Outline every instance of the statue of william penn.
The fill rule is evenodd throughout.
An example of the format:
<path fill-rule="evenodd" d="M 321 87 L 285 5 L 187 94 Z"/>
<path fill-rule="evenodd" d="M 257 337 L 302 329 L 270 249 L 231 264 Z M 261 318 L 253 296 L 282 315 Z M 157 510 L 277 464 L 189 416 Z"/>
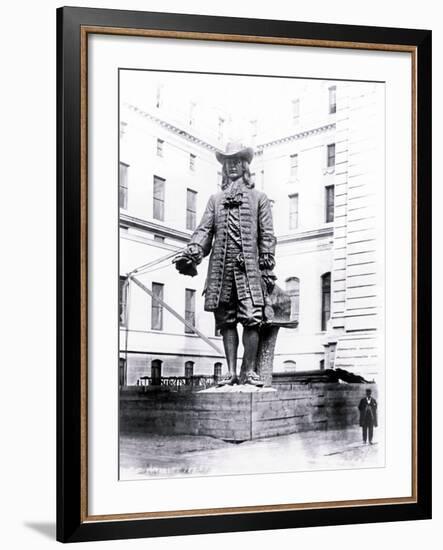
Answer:
<path fill-rule="evenodd" d="M 219 381 L 219 385 L 230 384 L 251 384 L 262 387 L 263 382 L 255 370 L 259 341 L 259 328 L 264 319 L 266 281 L 272 285 L 276 239 L 274 235 L 271 207 L 266 194 L 255 189 L 251 177 L 249 166 L 253 157 L 253 150 L 238 143 L 229 143 L 225 153 L 217 152 L 215 157 L 223 165 L 221 190 L 210 197 L 201 221 L 195 230 L 185 251 L 175 262 L 178 271 L 187 274 L 211 252 L 204 291 L 205 299 L 205 310 L 214 312 L 216 324 L 222 335 L 229 372 Z M 239 342 L 237 323 L 243 324 L 243 339 L 244 353 L 240 373 L 237 375 L 237 353 Z"/>

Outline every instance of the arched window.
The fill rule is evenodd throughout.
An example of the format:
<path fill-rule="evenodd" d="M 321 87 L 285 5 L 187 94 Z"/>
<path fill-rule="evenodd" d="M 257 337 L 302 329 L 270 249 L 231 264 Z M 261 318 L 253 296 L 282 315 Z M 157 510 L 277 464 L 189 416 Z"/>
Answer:
<path fill-rule="evenodd" d="M 161 373 L 162 361 L 158 359 L 155 359 L 151 361 L 151 371 L 152 385 L 161 385 Z"/>
<path fill-rule="evenodd" d="M 186 362 L 185 363 L 185 376 L 186 378 L 190 378 L 193 376 L 194 372 L 194 362 L 192 361 L 188 361 Z"/>
<path fill-rule="evenodd" d="M 127 376 L 126 359 L 121 357 L 119 359 L 119 385 L 122 386 L 126 386 Z"/>
<path fill-rule="evenodd" d="M 300 283 L 299 278 L 295 277 L 290 278 L 286 279 L 286 290 L 291 298 L 291 315 L 290 320 L 299 320 L 299 312 L 300 290 Z"/>
<path fill-rule="evenodd" d="M 296 362 L 292 360 L 285 360 L 283 363 L 284 371 L 287 372 L 295 372 L 296 370 Z"/>
<path fill-rule="evenodd" d="M 222 371 L 222 364 L 221 362 L 218 362 L 214 363 L 214 377 L 216 381 L 221 377 Z"/>
<path fill-rule="evenodd" d="M 325 331 L 327 327 L 327 323 L 330 318 L 331 310 L 331 273 L 329 272 L 322 275 L 321 280 L 321 290 L 322 294 L 321 311 L 321 330 Z"/>

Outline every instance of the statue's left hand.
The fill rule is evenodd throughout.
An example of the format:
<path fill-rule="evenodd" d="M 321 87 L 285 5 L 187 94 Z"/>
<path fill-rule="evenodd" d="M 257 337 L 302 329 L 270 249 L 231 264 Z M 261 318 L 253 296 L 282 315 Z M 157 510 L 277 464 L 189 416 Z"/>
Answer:
<path fill-rule="evenodd" d="M 275 266 L 275 258 L 273 254 L 269 253 L 261 253 L 259 257 L 259 266 L 260 270 L 273 270 Z"/>
<path fill-rule="evenodd" d="M 275 286 L 275 282 L 277 278 L 274 273 L 270 270 L 263 270 L 262 273 L 262 279 L 264 283 L 268 294 L 272 294 L 273 291 Z"/>

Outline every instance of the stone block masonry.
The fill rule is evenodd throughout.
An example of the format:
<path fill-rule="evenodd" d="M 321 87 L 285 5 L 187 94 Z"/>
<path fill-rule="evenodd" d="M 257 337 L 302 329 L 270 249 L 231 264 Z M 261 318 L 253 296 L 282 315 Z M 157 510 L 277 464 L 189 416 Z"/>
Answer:
<path fill-rule="evenodd" d="M 368 387 L 372 388 L 373 396 L 377 399 L 377 389 L 375 385 L 357 384 L 319 383 L 299 386 L 289 390 L 283 390 L 246 393 L 184 393 L 160 391 L 145 391 L 138 387 L 122 388 L 120 396 L 120 429 L 122 433 L 141 432 L 165 435 L 187 435 L 210 436 L 227 441 L 237 442 L 313 430 L 344 429 L 353 426 L 358 426 L 358 404 Z"/>

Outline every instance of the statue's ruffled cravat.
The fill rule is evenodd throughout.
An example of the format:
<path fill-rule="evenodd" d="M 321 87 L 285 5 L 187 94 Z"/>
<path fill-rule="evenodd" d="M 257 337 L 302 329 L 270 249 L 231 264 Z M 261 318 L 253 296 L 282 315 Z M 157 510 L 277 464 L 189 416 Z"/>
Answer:
<path fill-rule="evenodd" d="M 240 180 L 232 183 L 228 189 L 226 189 L 225 194 L 223 201 L 225 208 L 229 208 L 242 205 L 243 199 L 243 183 L 241 179 Z"/>

